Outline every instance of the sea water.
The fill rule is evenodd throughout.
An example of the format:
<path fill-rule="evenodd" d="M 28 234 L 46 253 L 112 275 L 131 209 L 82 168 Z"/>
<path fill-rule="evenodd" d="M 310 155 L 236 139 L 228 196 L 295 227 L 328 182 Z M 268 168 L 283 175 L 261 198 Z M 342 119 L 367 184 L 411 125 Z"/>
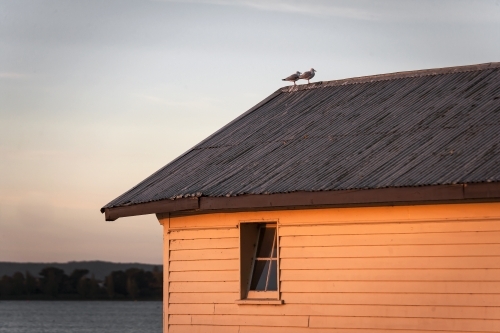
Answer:
<path fill-rule="evenodd" d="M 140 333 L 145 332 L 162 333 L 162 301 L 142 301 L 138 302 L 128 301 L 0 301 L 0 333 L 117 333 Z"/>

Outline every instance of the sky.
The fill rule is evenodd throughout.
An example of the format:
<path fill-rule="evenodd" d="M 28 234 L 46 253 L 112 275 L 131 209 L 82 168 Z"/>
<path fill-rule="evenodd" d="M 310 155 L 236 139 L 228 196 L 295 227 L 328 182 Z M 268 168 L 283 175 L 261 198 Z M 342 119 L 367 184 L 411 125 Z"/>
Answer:
<path fill-rule="evenodd" d="M 0 261 L 35 262 L 63 262 L 77 260 L 99 260 L 161 264 L 162 260 L 162 229 L 154 215 L 124 218 L 105 223 L 100 208 L 284 85 L 281 79 L 297 71 L 318 70 L 313 82 L 401 71 L 474 64 L 500 61 L 500 0 L 377 0 L 324 1 L 320 0 L 192 0 L 188 1 L 134 0 L 0 0 Z"/>

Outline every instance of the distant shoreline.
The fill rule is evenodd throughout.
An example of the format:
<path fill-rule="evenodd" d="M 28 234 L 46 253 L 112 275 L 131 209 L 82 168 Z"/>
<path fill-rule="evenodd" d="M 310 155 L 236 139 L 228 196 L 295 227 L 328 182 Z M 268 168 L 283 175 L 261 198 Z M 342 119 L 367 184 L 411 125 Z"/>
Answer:
<path fill-rule="evenodd" d="M 61 269 L 68 275 L 76 269 L 88 269 L 90 274 L 94 274 L 94 277 L 99 280 L 102 280 L 113 271 L 121 270 L 125 271 L 129 268 L 138 268 L 147 271 L 152 271 L 156 266 L 161 272 L 163 269 L 163 264 L 132 263 L 123 263 L 95 260 L 91 260 L 89 261 L 71 261 L 63 263 L 51 262 L 44 263 L 28 262 L 12 262 L 0 261 L 0 278 L 5 275 L 11 276 L 16 272 L 20 272 L 24 273 L 28 272 L 35 277 L 39 277 L 39 272 L 46 267 L 55 267 Z"/>
<path fill-rule="evenodd" d="M 0 300 L 39 301 L 77 301 L 81 300 L 110 301 L 161 301 L 163 296 L 163 273 L 160 266 L 140 264 L 121 264 L 102 262 L 72 262 L 65 264 L 43 266 L 43 264 L 14 264 L 8 265 L 0 263 L 0 273 L 3 266 L 3 275 L 0 275 Z M 5 267 L 10 269 L 11 274 L 5 274 Z"/>

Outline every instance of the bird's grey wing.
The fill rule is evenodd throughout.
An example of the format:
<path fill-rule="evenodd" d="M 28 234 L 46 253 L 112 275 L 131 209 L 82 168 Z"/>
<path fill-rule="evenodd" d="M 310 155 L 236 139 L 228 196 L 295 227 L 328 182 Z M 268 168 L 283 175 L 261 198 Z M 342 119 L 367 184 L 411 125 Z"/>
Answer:
<path fill-rule="evenodd" d="M 311 72 L 307 71 L 307 72 L 302 73 L 300 76 L 301 79 L 309 79 L 311 76 Z"/>

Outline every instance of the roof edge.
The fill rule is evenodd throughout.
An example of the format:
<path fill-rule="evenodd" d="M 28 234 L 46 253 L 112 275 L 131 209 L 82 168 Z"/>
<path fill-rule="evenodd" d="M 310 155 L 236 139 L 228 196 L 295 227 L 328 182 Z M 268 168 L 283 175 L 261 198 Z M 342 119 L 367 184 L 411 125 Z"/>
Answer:
<path fill-rule="evenodd" d="M 173 200 L 167 199 L 153 202 L 110 208 L 102 208 L 101 212 L 105 214 L 105 221 L 114 221 L 121 217 L 126 217 L 171 212 L 175 212 L 189 210 L 197 210 L 199 207 L 199 198 L 195 197 L 187 198 Z"/>
<path fill-rule="evenodd" d="M 457 73 L 483 70 L 495 68 L 500 68 L 500 62 L 489 62 L 491 63 L 486 63 L 471 65 L 448 67 L 396 72 L 391 73 L 357 77 L 336 80 L 326 81 L 320 81 L 308 84 L 286 86 L 279 89 L 282 92 L 287 93 L 319 88 L 355 84 L 382 81 L 405 78 L 429 76 L 430 75 L 437 75 Z"/>
<path fill-rule="evenodd" d="M 266 194 L 236 196 L 232 197 L 212 197 L 186 198 L 174 200 L 167 199 L 154 202 L 104 209 L 106 220 L 113 221 L 121 217 L 151 214 L 166 214 L 191 215 L 229 211 L 231 212 L 255 210 L 309 209 L 314 208 L 365 206 L 380 206 L 414 204 L 462 203 L 477 202 L 500 202 L 500 181 L 491 183 L 476 183 L 449 185 L 433 185 L 427 186 L 348 190 L 282 193 L 265 195 Z"/>

